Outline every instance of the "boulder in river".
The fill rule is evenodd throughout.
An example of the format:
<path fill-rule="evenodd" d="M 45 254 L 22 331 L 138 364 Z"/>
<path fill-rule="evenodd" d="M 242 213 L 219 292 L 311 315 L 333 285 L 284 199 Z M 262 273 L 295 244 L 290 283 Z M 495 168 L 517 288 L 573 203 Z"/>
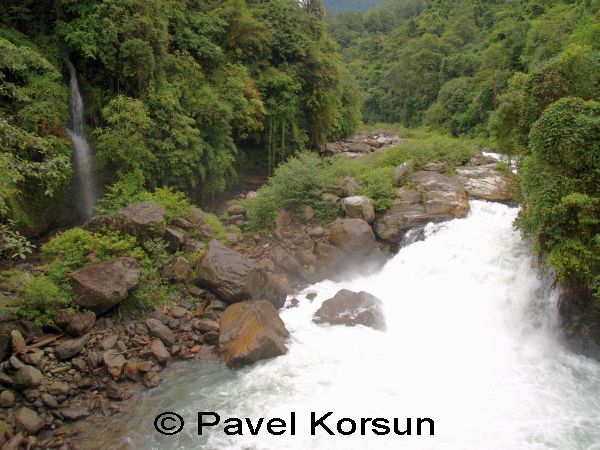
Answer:
<path fill-rule="evenodd" d="M 224 246 L 220 241 L 212 239 L 209 244 L 208 251 L 196 267 L 196 275 L 199 282 L 209 288 L 227 303 L 234 303 L 239 301 L 259 298 L 265 284 L 265 271 L 257 263 L 238 252 Z"/>
<path fill-rule="evenodd" d="M 373 252 L 376 247 L 376 243 L 375 236 L 371 227 L 367 222 L 361 219 L 337 219 L 332 225 L 329 231 L 328 238 L 331 243 L 345 252 L 352 255 L 367 255 Z"/>
<path fill-rule="evenodd" d="M 327 323 L 333 325 L 343 325 L 350 326 L 363 325 L 378 330 L 384 331 L 386 328 L 386 324 L 381 301 L 376 297 L 366 292 L 362 291 L 357 293 L 349 290 L 344 289 L 337 292 L 335 296 L 329 299 L 324 301 L 320 308 L 316 311 L 313 317 L 313 321 L 318 324 Z"/>
<path fill-rule="evenodd" d="M 454 177 L 449 177 L 433 171 L 419 171 L 411 177 L 411 181 L 417 185 L 419 190 L 423 193 L 423 202 L 426 214 L 441 215 L 447 215 L 453 218 L 461 218 L 466 216 L 469 210 L 468 199 L 464 186 L 461 181 Z"/>
<path fill-rule="evenodd" d="M 71 278 L 74 282 L 75 294 L 75 303 L 80 306 L 92 310 L 98 314 L 102 314 L 126 298 L 130 290 L 138 284 L 141 271 L 140 267 L 136 260 L 130 257 L 121 257 L 109 261 L 103 262 L 86 267 L 70 274 Z"/>
<path fill-rule="evenodd" d="M 508 175 L 496 169 L 495 162 L 491 164 L 481 165 L 469 165 L 456 168 L 456 171 L 464 185 L 471 198 L 493 201 L 504 202 L 510 201 L 512 197 L 511 192 L 511 181 Z"/>
<path fill-rule="evenodd" d="M 219 349 L 223 362 L 230 367 L 236 367 L 251 364 L 263 359 L 284 355 L 287 351 L 285 340 L 289 334 L 284 324 L 272 304 L 263 300 L 257 301 L 247 301 L 234 304 L 229 306 L 222 315 L 220 321 Z"/>

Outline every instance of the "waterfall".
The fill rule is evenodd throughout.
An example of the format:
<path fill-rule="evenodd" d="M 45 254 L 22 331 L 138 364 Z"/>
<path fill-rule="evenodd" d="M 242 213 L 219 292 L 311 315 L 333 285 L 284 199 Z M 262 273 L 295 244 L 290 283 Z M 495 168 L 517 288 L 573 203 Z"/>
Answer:
<path fill-rule="evenodd" d="M 70 79 L 70 108 L 71 118 L 70 125 L 67 130 L 72 142 L 75 167 L 78 185 L 79 199 L 79 208 L 81 216 L 85 219 L 90 218 L 93 214 L 93 208 L 96 198 L 96 190 L 93 167 L 93 155 L 85 134 L 84 119 L 84 107 L 78 83 L 76 70 L 73 64 L 67 59 L 67 63 Z"/>
<path fill-rule="evenodd" d="M 288 354 L 235 371 L 205 362 L 185 363 L 165 374 L 165 383 L 143 395 L 124 419 L 113 419 L 89 431 L 85 448 L 96 449 L 94 442 L 102 442 L 103 448 L 194 449 L 198 448 L 251 450 L 292 449 L 401 449 L 484 450 L 600 449 L 600 363 L 567 350 L 557 338 L 556 295 L 538 276 L 529 247 L 511 226 L 519 210 L 500 204 L 472 200 L 469 217 L 426 227 L 421 240 L 401 249 L 377 274 L 356 274 L 341 282 L 323 281 L 295 295 L 301 301 L 298 307 L 281 310 L 281 316 L 290 333 Z M 382 300 L 387 323 L 386 333 L 363 327 L 315 325 L 311 318 L 322 303 L 342 288 L 369 292 Z M 310 412 L 334 412 L 327 424 L 335 430 L 337 420 L 348 416 L 360 423 L 360 418 L 432 418 L 435 422 L 435 436 L 411 436 L 343 435 L 329 436 L 320 428 L 315 437 L 310 434 Z M 227 417 L 250 418 L 289 418 L 292 411 L 296 413 L 296 435 L 274 436 L 262 431 L 257 435 L 226 436 L 222 427 L 197 435 L 197 411 L 217 411 L 222 423 Z M 185 428 L 175 436 L 164 436 L 154 432 L 153 418 L 164 411 L 177 412 L 185 419 Z M 305 298 L 310 291 L 318 294 L 312 302 Z"/>

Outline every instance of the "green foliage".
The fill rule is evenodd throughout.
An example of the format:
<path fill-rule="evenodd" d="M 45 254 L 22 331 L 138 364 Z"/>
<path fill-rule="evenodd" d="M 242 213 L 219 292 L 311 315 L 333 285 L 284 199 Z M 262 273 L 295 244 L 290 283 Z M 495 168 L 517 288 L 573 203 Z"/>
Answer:
<path fill-rule="evenodd" d="M 5 260 L 9 260 L 19 258 L 24 259 L 33 252 L 34 246 L 20 233 L 15 228 L 14 221 L 8 219 L 6 223 L 0 223 L 0 261 Z"/>
<path fill-rule="evenodd" d="M 600 207 L 600 103 L 576 98 L 564 98 L 549 106 L 532 128 L 530 139 L 531 154 L 524 159 L 521 170 L 521 182 L 524 192 L 523 211 L 517 223 L 526 235 L 533 239 L 539 251 L 546 255 L 547 263 L 555 268 L 559 281 L 587 286 L 599 295 L 598 286 L 600 267 L 599 227 Z"/>
<path fill-rule="evenodd" d="M 374 200 L 375 206 L 375 210 L 379 212 L 384 211 L 390 208 L 396 195 L 397 188 L 394 176 L 394 168 L 388 166 L 384 167 L 378 167 L 370 170 L 360 177 L 359 179 L 364 182 L 364 186 L 359 189 L 360 195 L 364 195 Z"/>
<path fill-rule="evenodd" d="M 165 217 L 168 221 L 178 217 L 186 217 L 192 206 L 188 197 L 183 193 L 168 187 L 155 189 L 153 192 L 149 192 L 144 189 L 144 178 L 141 171 L 137 170 L 124 175 L 118 182 L 109 186 L 106 193 L 97 203 L 96 210 L 99 214 L 110 214 L 130 204 L 148 201 L 154 201 L 165 208 Z"/>
<path fill-rule="evenodd" d="M 227 235 L 227 231 L 225 227 L 216 215 L 209 213 L 205 213 L 203 219 L 204 223 L 209 225 L 211 229 L 213 234 L 215 235 L 217 239 L 224 243 L 228 243 Z"/>
<path fill-rule="evenodd" d="M 32 275 L 28 273 L 15 271 L 8 274 L 7 286 L 16 292 L 19 298 L 19 308 L 18 313 L 19 317 L 29 320 L 40 327 L 53 323 L 52 317 L 56 310 L 65 307 L 69 305 L 69 298 L 51 278 L 40 274 Z"/>
<path fill-rule="evenodd" d="M 266 186 L 259 189 L 257 193 L 257 197 L 246 202 L 249 227 L 257 231 L 265 231 L 270 229 L 274 226 L 278 212 L 277 203 L 274 194 L 273 189 L 268 186 Z"/>

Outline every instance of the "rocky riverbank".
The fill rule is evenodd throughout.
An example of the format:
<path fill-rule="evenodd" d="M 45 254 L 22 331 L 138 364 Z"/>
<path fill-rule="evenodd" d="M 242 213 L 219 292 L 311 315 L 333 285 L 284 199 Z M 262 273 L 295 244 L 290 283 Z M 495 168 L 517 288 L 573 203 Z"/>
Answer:
<path fill-rule="evenodd" d="M 295 290 L 323 279 L 335 277 L 348 270 L 370 270 L 381 265 L 396 248 L 419 237 L 425 224 L 463 217 L 469 212 L 469 197 L 503 202 L 511 200 L 511 177 L 497 169 L 494 159 L 476 155 L 467 165 L 456 168 L 455 174 L 445 173 L 442 163 L 430 163 L 416 172 L 411 161 L 396 167 L 397 196 L 390 210 L 376 215 L 372 199 L 356 194 L 360 184 L 350 176 L 323 194 L 323 200 L 340 205 L 346 216 L 326 224 L 318 223 L 310 206 L 299 215 L 280 210 L 275 231 L 264 235 L 238 235 L 233 225 L 243 227 L 246 221 L 246 207 L 233 201 L 221 221 L 229 225 L 226 242 L 218 239 L 202 211 L 196 209 L 184 217 L 167 218 L 164 209 L 153 201 L 130 205 L 113 214 L 95 217 L 83 226 L 89 231 L 114 230 L 140 240 L 165 239 L 172 255 L 161 271 L 176 289 L 168 303 L 156 305 L 146 314 L 122 315 L 119 306 L 140 283 L 141 265 L 132 257 L 120 257 L 98 262 L 94 254 L 88 255 L 89 264 L 69 274 L 76 302 L 84 312 L 61 310 L 55 313 L 52 325 L 41 330 L 26 321 L 6 321 L 0 325 L 0 384 L 0 442 L 7 448 L 77 448 L 76 437 L 70 436 L 63 425 L 98 414 L 118 414 L 124 402 L 132 401 L 141 386 L 152 388 L 163 382 L 162 370 L 176 359 L 196 361 L 221 361 L 229 367 L 237 367 L 285 353 L 288 333 L 276 310 L 295 306 L 294 298 L 286 305 L 286 300 Z M 366 293 L 343 292 L 325 303 L 314 321 L 348 325 L 361 324 L 384 330 L 385 324 L 377 299 Z M 25 265 L 20 270 L 35 272 L 39 268 Z"/>

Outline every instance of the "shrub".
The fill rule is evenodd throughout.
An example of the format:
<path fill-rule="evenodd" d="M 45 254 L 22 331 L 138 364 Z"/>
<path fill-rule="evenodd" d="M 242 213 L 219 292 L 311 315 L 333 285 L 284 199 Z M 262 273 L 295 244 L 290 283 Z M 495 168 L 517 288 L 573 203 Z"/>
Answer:
<path fill-rule="evenodd" d="M 12 283 L 14 283 L 15 291 L 19 296 L 21 303 L 18 315 L 23 318 L 33 322 L 40 327 L 52 323 L 52 317 L 57 309 L 70 306 L 70 298 L 52 279 L 44 275 L 37 275 L 33 276 L 28 273 L 20 273 L 12 278 Z"/>
<path fill-rule="evenodd" d="M 270 229 L 274 225 L 277 215 L 277 205 L 272 188 L 270 186 L 266 186 L 259 189 L 257 193 L 257 197 L 251 200 L 245 202 L 247 209 L 248 226 L 252 229 L 258 231 L 262 231 Z"/>
<path fill-rule="evenodd" d="M 27 255 L 32 253 L 34 246 L 22 235 L 16 229 L 13 221 L 9 219 L 6 223 L 0 223 L 0 261 L 19 258 L 24 259 L 28 256 Z"/>
<path fill-rule="evenodd" d="M 376 211 L 381 212 L 390 208 L 396 195 L 396 183 L 394 177 L 394 167 L 380 167 L 372 170 L 361 176 L 360 180 L 364 182 L 364 186 L 359 189 L 359 193 L 373 199 Z"/>

